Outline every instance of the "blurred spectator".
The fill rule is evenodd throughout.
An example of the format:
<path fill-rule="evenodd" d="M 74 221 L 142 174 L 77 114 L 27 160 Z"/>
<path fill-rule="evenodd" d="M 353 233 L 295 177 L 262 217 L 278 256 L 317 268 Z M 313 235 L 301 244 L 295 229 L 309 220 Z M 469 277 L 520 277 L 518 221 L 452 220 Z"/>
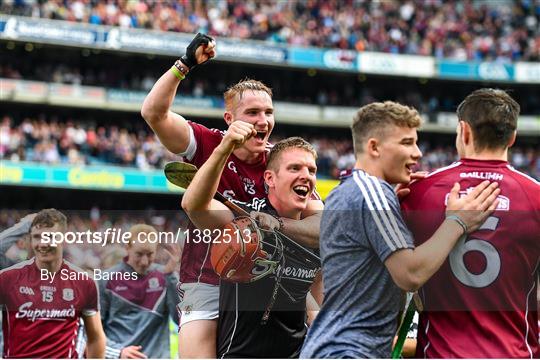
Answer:
<path fill-rule="evenodd" d="M 47 1 L 4 1 L 0 7 L 0 12 L 11 14 L 131 28 L 141 28 L 190 33 L 203 32 L 219 36 L 246 39 L 253 39 L 295 45 L 434 56 L 459 60 L 540 61 L 540 2 L 536 0 L 477 1 L 467 0 L 446 1 L 440 0 L 387 0 L 383 1 L 361 0 L 342 0 L 338 1 L 312 0 L 283 1 L 279 0 L 249 0 L 169 1 L 137 0 L 119 2 L 99 0 L 94 1 L 68 0 L 62 1 L 51 0 Z"/>
<path fill-rule="evenodd" d="M 136 166 L 143 170 L 154 168 L 162 168 L 166 162 L 178 160 L 178 157 L 164 149 L 151 132 L 140 132 L 136 134 L 125 129 L 119 129 L 115 125 L 107 128 L 99 127 L 96 133 L 94 126 L 88 126 L 69 120 L 65 124 L 53 119 L 47 122 L 44 118 L 36 119 L 25 118 L 18 126 L 13 126 L 10 116 L 4 116 L 0 125 L 0 159 L 8 159 L 14 161 L 34 161 L 52 164 L 63 163 L 74 165 L 95 164 L 105 163 L 124 166 Z"/>

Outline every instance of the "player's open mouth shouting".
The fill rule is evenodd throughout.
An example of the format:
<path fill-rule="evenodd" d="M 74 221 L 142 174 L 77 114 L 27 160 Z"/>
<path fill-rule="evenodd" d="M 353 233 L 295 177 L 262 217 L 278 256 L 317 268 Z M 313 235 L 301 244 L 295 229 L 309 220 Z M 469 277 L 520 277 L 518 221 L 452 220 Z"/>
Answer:
<path fill-rule="evenodd" d="M 258 130 L 256 135 L 255 138 L 261 141 L 265 141 L 266 135 L 267 135 L 267 131 L 264 131 Z"/>
<path fill-rule="evenodd" d="M 293 187 L 293 191 L 300 197 L 306 200 L 311 192 L 310 187 L 306 185 L 297 185 Z"/>

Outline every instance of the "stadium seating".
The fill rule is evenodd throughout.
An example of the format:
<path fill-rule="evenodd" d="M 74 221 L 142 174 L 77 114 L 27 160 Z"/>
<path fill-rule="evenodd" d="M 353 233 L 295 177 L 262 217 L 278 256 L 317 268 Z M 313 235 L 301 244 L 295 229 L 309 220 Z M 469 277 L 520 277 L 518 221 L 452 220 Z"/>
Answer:
<path fill-rule="evenodd" d="M 540 3 L 528 1 L 486 1 L 482 2 L 458 1 L 446 2 L 441 0 L 401 1 L 288 1 L 274 0 L 261 2 L 254 0 L 211 1 L 207 2 L 175 1 L 166 2 L 145 0 L 119 2 L 69 0 L 71 1 L 5 2 L 0 10 L 5 13 L 123 27 L 143 28 L 190 33 L 205 32 L 217 36 L 254 39 L 303 46 L 312 46 L 406 54 L 427 55 L 459 60 L 540 61 Z"/>

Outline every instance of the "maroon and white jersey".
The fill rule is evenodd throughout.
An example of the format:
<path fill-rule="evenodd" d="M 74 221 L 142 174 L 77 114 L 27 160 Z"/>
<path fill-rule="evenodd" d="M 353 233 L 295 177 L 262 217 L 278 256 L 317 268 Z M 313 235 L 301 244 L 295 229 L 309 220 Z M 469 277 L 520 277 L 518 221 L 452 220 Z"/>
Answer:
<path fill-rule="evenodd" d="M 248 202 L 255 197 L 266 198 L 266 192 L 263 175 L 266 168 L 267 153 L 264 153 L 259 162 L 252 164 L 248 164 L 240 160 L 232 153 L 228 159 L 219 183 L 218 191 L 227 197 L 244 202 Z M 200 282 L 213 285 L 219 284 L 219 278 L 215 273 L 210 262 L 209 250 L 210 244 L 202 241 L 198 243 L 187 241 L 184 246 L 181 263 L 180 276 L 180 282 L 185 283 Z M 185 153 L 186 161 L 192 163 L 198 167 L 202 166 L 222 140 L 225 132 L 217 129 L 209 129 L 202 125 L 191 122 L 188 122 L 192 129 L 194 137 Z"/>
<path fill-rule="evenodd" d="M 60 270 L 55 275 L 54 280 L 42 280 L 41 271 L 35 263 L 35 259 L 30 259 L 0 271 L 0 303 L 2 307 L 4 343 L 4 358 L 77 358 L 76 343 L 79 321 L 81 315 L 92 316 L 98 312 L 98 291 L 95 282 L 79 269 L 64 260 Z"/>
<path fill-rule="evenodd" d="M 447 197 L 454 183 L 460 182 L 461 194 L 465 194 L 484 180 L 497 181 L 501 190 L 498 208 L 475 233 L 460 239 L 441 268 L 423 287 L 420 292 L 426 310 L 420 316 L 416 357 L 441 358 L 540 358 L 540 349 L 538 335 L 538 316 L 536 298 L 536 286 L 540 253 L 540 183 L 514 169 L 504 161 L 495 161 L 464 159 L 432 173 L 426 178 L 411 185 L 411 194 L 401 203 L 405 218 L 418 246 L 430 238 L 444 220 Z"/>

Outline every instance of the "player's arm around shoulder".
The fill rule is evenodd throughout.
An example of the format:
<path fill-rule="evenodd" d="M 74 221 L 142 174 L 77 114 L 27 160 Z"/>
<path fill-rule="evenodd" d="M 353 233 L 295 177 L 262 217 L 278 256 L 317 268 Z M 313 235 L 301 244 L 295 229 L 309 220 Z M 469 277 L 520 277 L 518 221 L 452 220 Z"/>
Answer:
<path fill-rule="evenodd" d="M 286 235 L 303 245 L 315 249 L 319 247 L 320 229 L 320 225 L 324 203 L 320 200 L 310 200 L 305 211 L 302 214 L 302 220 L 295 220 L 282 217 L 281 219 L 283 224 L 282 228 L 280 230 Z"/>
<path fill-rule="evenodd" d="M 105 358 L 106 337 L 102 326 L 100 313 L 98 310 L 95 314 L 91 315 L 83 315 L 83 319 L 86 333 L 87 333 L 87 358 Z"/>
<path fill-rule="evenodd" d="M 476 230 L 495 209 L 497 205 L 497 197 L 500 192 L 498 184 L 485 181 L 464 197 L 459 196 L 460 186 L 456 183 L 450 193 L 446 213 L 446 218 L 429 240 L 414 249 L 398 249 L 388 256 L 384 262 L 394 281 L 401 289 L 408 291 L 415 291 L 425 283 L 440 267 L 461 236 Z M 404 220 L 399 216 L 402 224 Z"/>
<path fill-rule="evenodd" d="M 186 76 L 189 70 L 198 65 L 206 62 L 216 56 L 215 42 L 211 37 L 201 34 L 197 34 L 188 47 L 184 56 L 178 61 L 181 68 L 185 70 L 185 74 L 182 74 L 175 64 L 171 69 L 166 72 L 160 77 L 144 100 L 141 111 L 142 116 L 158 137 L 164 146 L 170 151 L 176 154 L 183 153 L 187 149 L 190 139 L 190 130 L 187 121 L 181 116 L 171 111 L 171 107 L 173 103 L 176 92 L 181 80 Z"/>

